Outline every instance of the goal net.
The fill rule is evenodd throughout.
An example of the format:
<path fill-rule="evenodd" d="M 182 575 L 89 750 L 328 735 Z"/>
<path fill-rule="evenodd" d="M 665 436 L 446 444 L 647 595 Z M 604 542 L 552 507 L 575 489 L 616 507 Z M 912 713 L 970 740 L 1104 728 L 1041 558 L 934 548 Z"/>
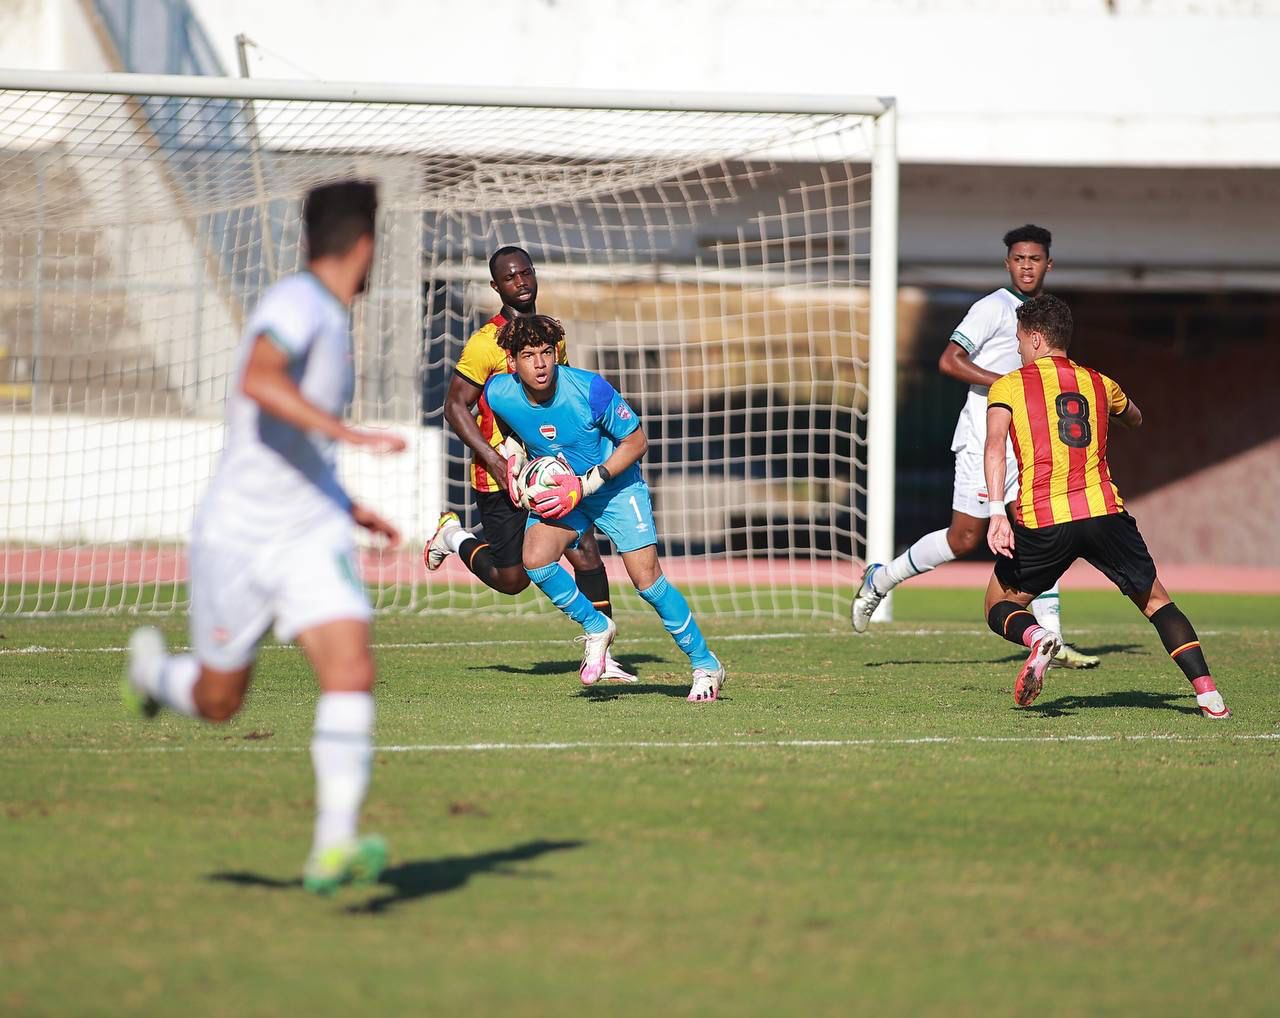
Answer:
<path fill-rule="evenodd" d="M 486 259 L 501 244 L 528 249 L 539 272 L 539 310 L 564 322 L 572 363 L 604 374 L 638 411 L 651 443 L 645 462 L 666 569 L 708 613 L 843 613 L 867 540 L 869 361 L 873 261 L 891 305 L 896 182 L 891 145 L 872 169 L 880 102 L 766 103 L 691 102 L 677 110 L 670 98 L 554 95 L 417 97 L 404 90 L 224 80 L 0 73 L 0 547 L 4 613 L 168 611 L 186 607 L 184 547 L 194 507 L 216 463 L 235 350 L 247 315 L 268 284 L 304 266 L 298 213 L 310 186 L 353 175 L 380 183 L 378 253 L 369 291 L 352 314 L 358 384 L 350 416 L 362 425 L 395 428 L 410 444 L 402 457 L 341 454 L 347 487 L 400 524 L 406 541 L 399 553 L 365 550 L 365 576 L 378 609 L 412 611 L 513 604 L 482 586 L 454 560 L 428 575 L 420 551 L 446 506 L 478 526 L 467 478 L 468 455 L 442 418 L 445 393 L 466 338 L 498 311 Z M 879 331 L 888 333 L 888 451 L 892 460 L 892 307 L 881 306 Z M 602 539 L 620 605 L 628 604 L 621 563 Z M 525 596 L 514 610 L 545 610 L 540 598 Z M 873 245 L 873 194 L 881 201 L 878 241 Z"/>

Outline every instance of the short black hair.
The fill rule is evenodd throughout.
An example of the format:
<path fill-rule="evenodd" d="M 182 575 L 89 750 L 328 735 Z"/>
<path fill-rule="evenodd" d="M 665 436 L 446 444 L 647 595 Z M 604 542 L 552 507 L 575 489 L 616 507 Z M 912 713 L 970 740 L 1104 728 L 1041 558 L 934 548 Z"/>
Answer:
<path fill-rule="evenodd" d="M 1025 225 L 1008 231 L 1002 239 L 1007 251 L 1015 244 L 1023 242 L 1031 242 L 1039 244 L 1044 248 L 1046 255 L 1050 252 L 1052 237 L 1050 231 L 1042 227 L 1031 224 Z"/>
<path fill-rule="evenodd" d="M 1064 352 L 1070 347 L 1073 331 L 1073 319 L 1069 306 L 1061 299 L 1049 293 L 1042 293 L 1021 304 L 1016 311 L 1017 320 L 1025 330 L 1042 334 L 1050 347 Z"/>
<path fill-rule="evenodd" d="M 559 321 L 547 315 L 533 315 L 516 317 L 508 321 L 499 329 L 497 339 L 498 345 L 514 358 L 524 349 L 545 346 L 557 347 L 565 334 L 563 327 Z"/>
<path fill-rule="evenodd" d="M 499 248 L 490 256 L 488 264 L 491 279 L 496 280 L 496 264 L 499 258 L 511 254 L 522 254 L 529 262 L 531 266 L 533 264 L 531 256 L 524 249 L 517 246 L 507 245 Z"/>
<path fill-rule="evenodd" d="M 361 236 L 374 234 L 378 201 L 376 184 L 370 181 L 358 180 L 347 180 L 319 186 L 308 192 L 304 201 L 303 220 L 309 259 L 346 254 Z"/>

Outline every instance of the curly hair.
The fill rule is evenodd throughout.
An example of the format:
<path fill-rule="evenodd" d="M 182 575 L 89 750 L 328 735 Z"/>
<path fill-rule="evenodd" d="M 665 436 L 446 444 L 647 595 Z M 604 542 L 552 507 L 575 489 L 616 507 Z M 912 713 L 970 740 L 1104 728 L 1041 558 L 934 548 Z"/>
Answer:
<path fill-rule="evenodd" d="M 1032 224 L 1028 224 L 1008 231 L 1003 238 L 1003 242 L 1007 250 L 1017 243 L 1030 242 L 1041 245 L 1047 255 L 1050 251 L 1052 236 L 1049 230 Z"/>
<path fill-rule="evenodd" d="M 524 349 L 545 346 L 556 348 L 565 335 L 564 329 L 559 321 L 547 315 L 518 316 L 506 322 L 498 331 L 497 340 L 498 346 L 514 358 Z"/>
<path fill-rule="evenodd" d="M 1050 347 L 1065 352 L 1071 343 L 1073 328 L 1072 314 L 1066 302 L 1049 293 L 1043 293 L 1022 303 L 1016 310 L 1017 321 L 1029 332 L 1037 332 L 1044 336 Z"/>

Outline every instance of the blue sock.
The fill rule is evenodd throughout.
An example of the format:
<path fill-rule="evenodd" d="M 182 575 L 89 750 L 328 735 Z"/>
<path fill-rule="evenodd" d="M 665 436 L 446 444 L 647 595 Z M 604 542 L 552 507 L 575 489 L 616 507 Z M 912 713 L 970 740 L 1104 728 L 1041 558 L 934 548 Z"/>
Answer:
<path fill-rule="evenodd" d="M 526 570 L 530 578 L 558 609 L 583 627 L 586 632 L 593 635 L 604 632 L 608 627 L 608 619 L 592 605 L 591 601 L 580 592 L 570 574 L 557 563 L 545 566 Z"/>
<path fill-rule="evenodd" d="M 654 584 L 645 590 L 638 591 L 641 597 L 654 607 L 667 630 L 680 648 L 688 655 L 695 668 L 717 669 L 721 664 L 710 651 L 685 598 L 677 588 L 669 584 L 665 576 L 661 576 Z"/>

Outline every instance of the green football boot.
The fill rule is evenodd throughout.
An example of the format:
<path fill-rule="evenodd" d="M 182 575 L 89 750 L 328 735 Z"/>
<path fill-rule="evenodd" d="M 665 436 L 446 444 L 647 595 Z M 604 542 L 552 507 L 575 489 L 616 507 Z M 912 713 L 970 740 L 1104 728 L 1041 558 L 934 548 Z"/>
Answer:
<path fill-rule="evenodd" d="M 365 885 L 376 883 L 387 863 L 388 851 L 384 840 L 376 835 L 361 837 L 353 842 L 328 848 L 310 857 L 304 869 L 303 886 L 307 891 L 323 896 L 331 896 L 344 884 Z"/>
<path fill-rule="evenodd" d="M 134 631 L 129 638 L 127 661 L 120 688 L 122 701 L 127 709 L 136 716 L 148 719 L 155 717 L 160 708 L 160 703 L 148 693 L 140 677 L 162 666 L 166 651 L 166 646 L 163 635 L 155 627 L 143 626 Z"/>

